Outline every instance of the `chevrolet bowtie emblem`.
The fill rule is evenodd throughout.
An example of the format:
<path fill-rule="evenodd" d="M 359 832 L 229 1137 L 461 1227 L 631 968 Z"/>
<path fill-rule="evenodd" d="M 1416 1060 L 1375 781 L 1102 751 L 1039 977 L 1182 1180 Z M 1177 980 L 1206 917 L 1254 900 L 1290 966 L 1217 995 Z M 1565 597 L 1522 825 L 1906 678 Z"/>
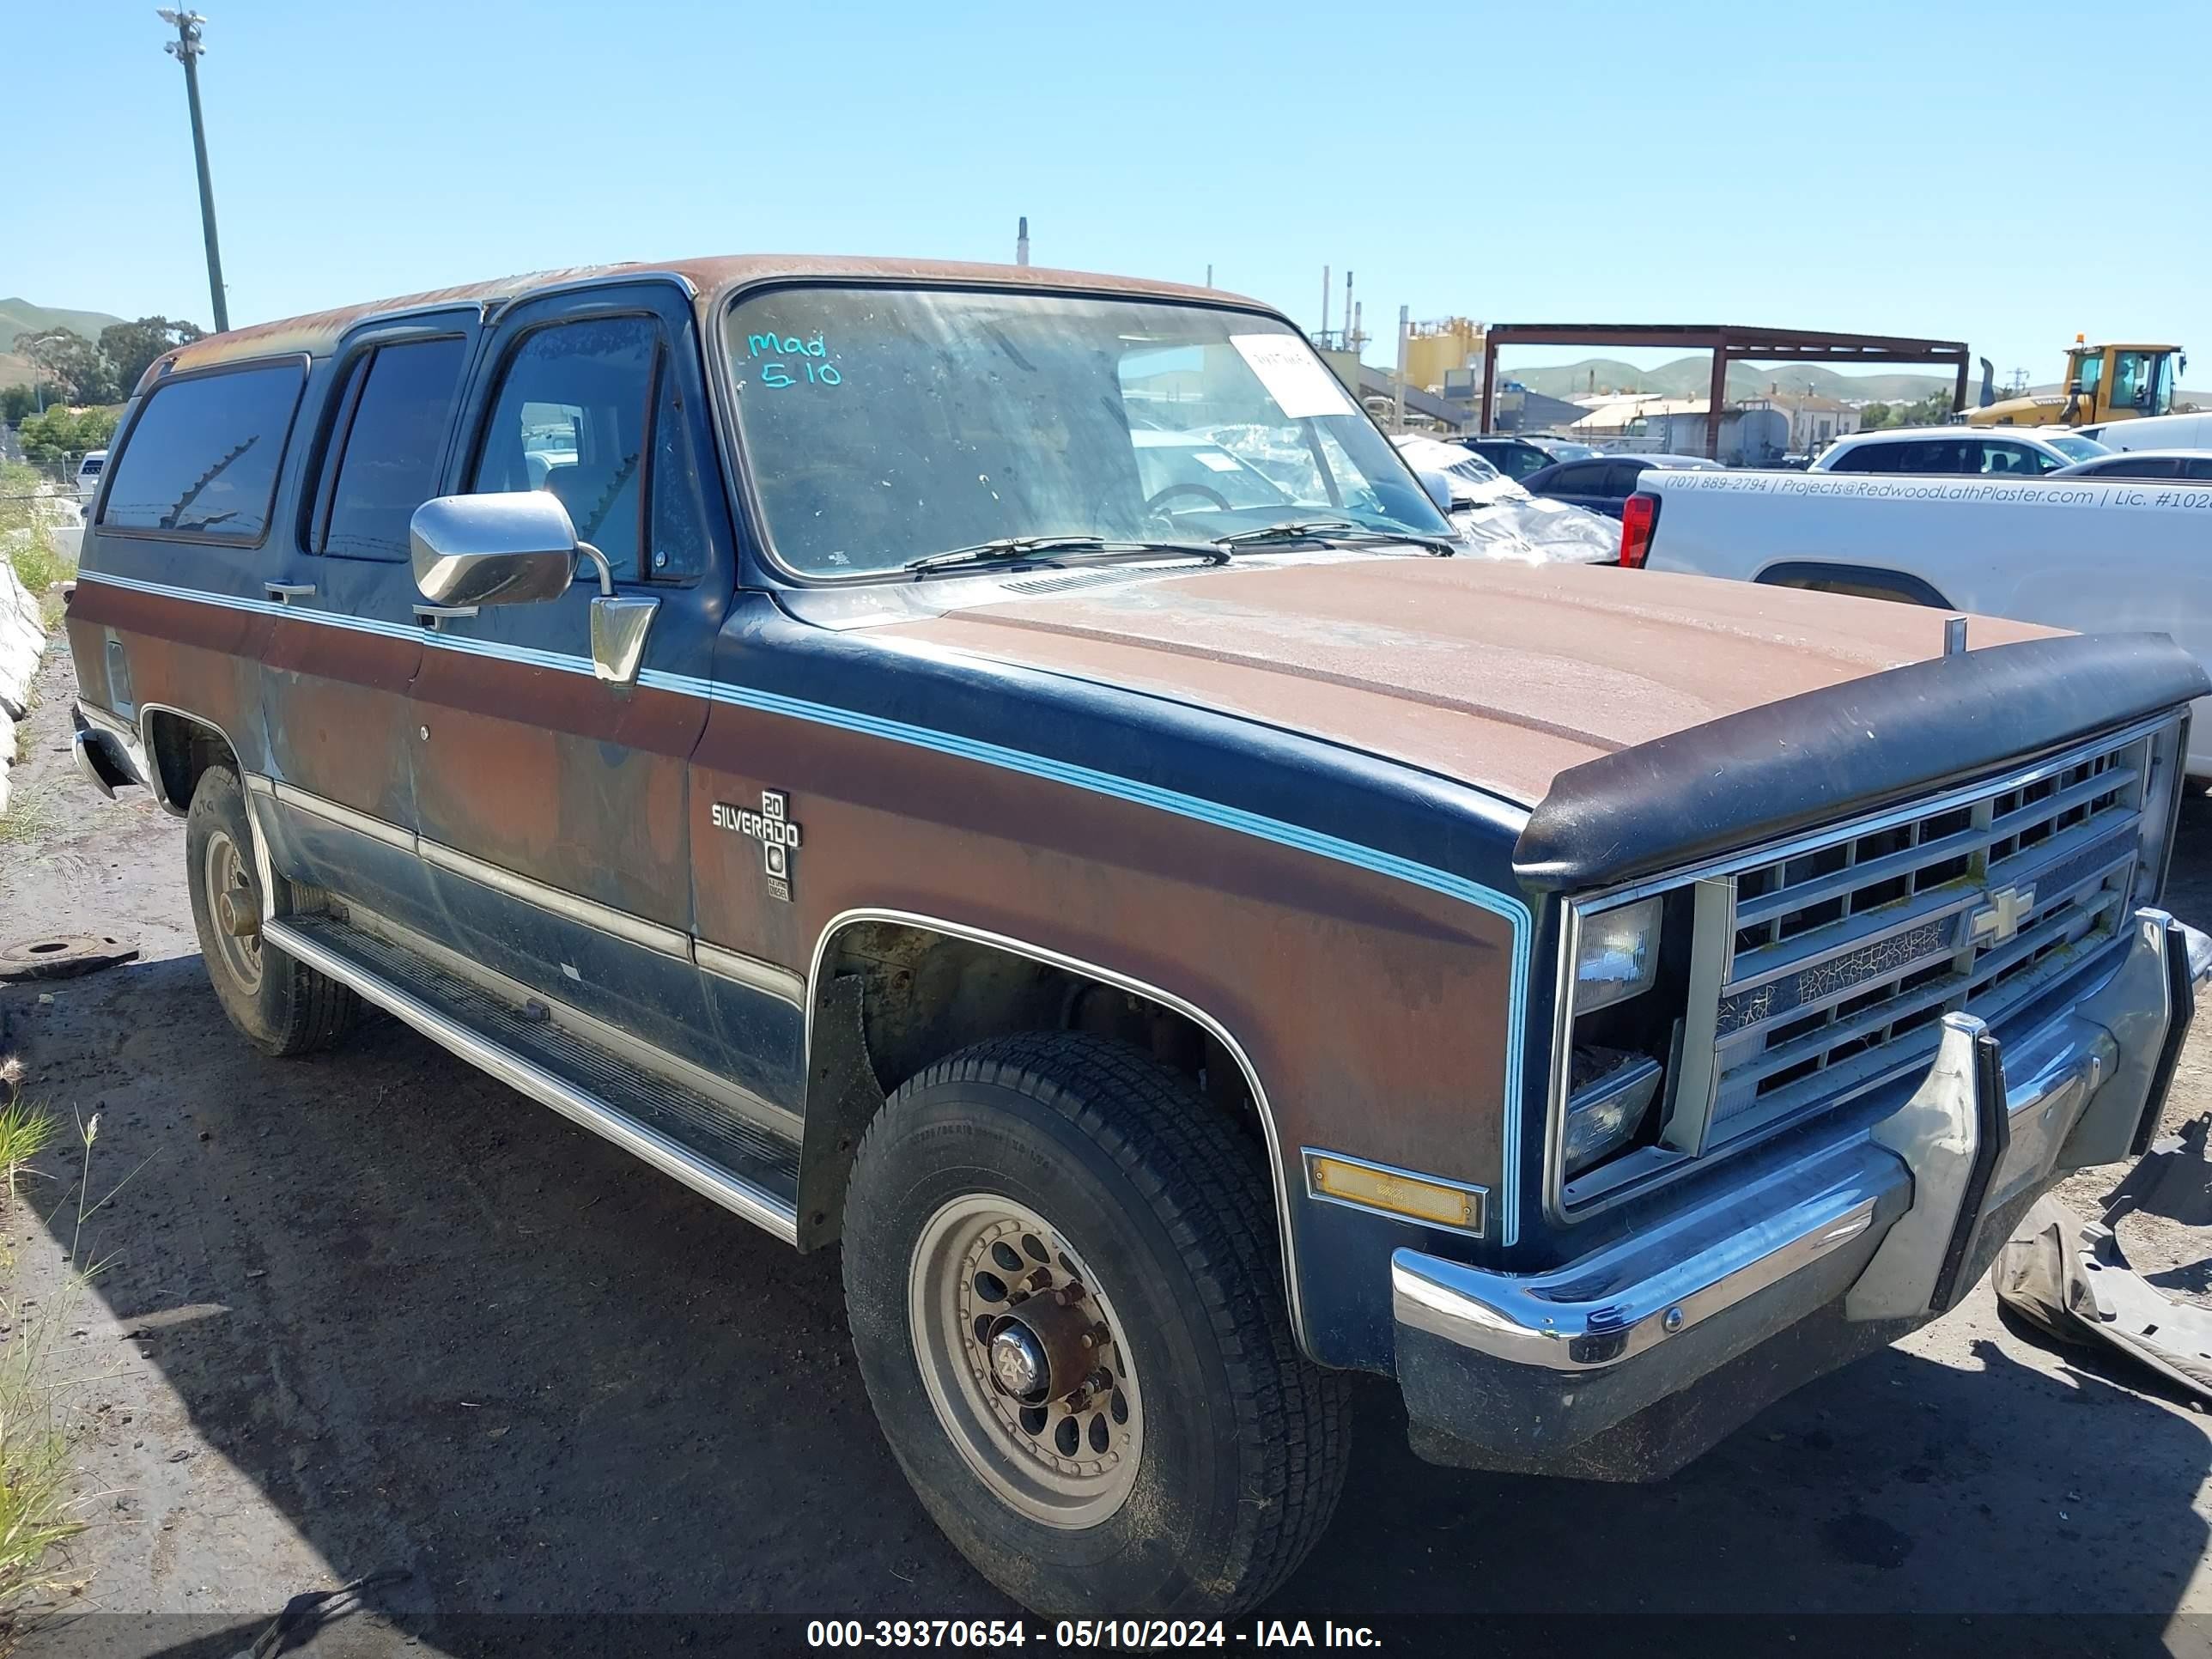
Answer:
<path fill-rule="evenodd" d="M 2035 889 L 2032 887 L 2007 887 L 1992 891 L 1988 896 L 1988 902 L 1972 913 L 1970 924 L 1971 936 L 1974 941 L 2002 944 L 2011 940 L 2035 906 Z"/>

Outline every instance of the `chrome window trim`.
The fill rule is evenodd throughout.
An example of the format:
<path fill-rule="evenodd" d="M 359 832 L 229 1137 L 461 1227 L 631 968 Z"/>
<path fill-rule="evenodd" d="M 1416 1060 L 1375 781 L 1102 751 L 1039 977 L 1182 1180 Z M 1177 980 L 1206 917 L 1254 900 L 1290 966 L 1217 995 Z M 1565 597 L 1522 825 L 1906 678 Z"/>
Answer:
<path fill-rule="evenodd" d="M 1856 818 L 1841 820 L 1792 837 L 1584 895 L 1561 897 L 1562 915 L 1544 1130 L 1541 1212 L 1552 1223 L 1572 1226 L 1632 1196 L 1647 1194 L 1704 1162 L 1702 1153 L 1662 1145 L 1659 1150 L 1672 1154 L 1673 1164 L 1618 1193 L 1600 1192 L 1570 1211 L 1565 1204 L 1562 1140 L 1571 1059 L 1572 987 L 1581 916 L 1709 880 L 1725 880 L 1732 889 L 1737 872 L 2006 793 L 2063 770 L 2087 755 L 2119 747 L 2153 734 L 2179 732 L 2185 744 L 2190 708 L 2185 705 L 2083 739 L 2023 767 Z M 1752 1129 L 1722 1152 L 1729 1156 L 1759 1143 L 1779 1124 Z M 1735 952 L 1733 934 L 1720 940 L 1719 969 L 1724 982 Z M 2175 836 L 2176 814 L 2165 829 L 2168 856 Z M 1709 1091 L 1699 1113 L 1709 1120 L 1712 1105 Z M 2178 780 L 2184 770 L 2177 747 L 2173 769 Z M 1677 1079 L 1665 1085 L 1672 1097 Z"/>
<path fill-rule="evenodd" d="M 1476 1238 L 1486 1237 L 1491 1212 L 1491 1193 L 1487 1187 L 1364 1158 L 1326 1148 L 1306 1146 L 1300 1149 L 1306 1196 L 1310 1200 L 1335 1205 L 1407 1225 Z M 1426 1219 L 1324 1192 L 1316 1185 L 1313 1165 L 1317 1158 L 1351 1165 L 1381 1174 L 1466 1194 L 1474 1198 L 1477 1220 L 1474 1226 L 1463 1226 Z"/>
<path fill-rule="evenodd" d="M 830 942 L 845 929 L 861 921 L 883 921 L 921 927 L 995 948 L 1048 965 L 1085 975 L 1161 1004 L 1192 1020 L 1219 1042 L 1242 1073 L 1262 1127 L 1269 1156 L 1288 1308 L 1293 1335 L 1302 1351 L 1311 1353 L 1297 1269 L 1297 1249 L 1291 1208 L 1291 1189 L 1284 1170 L 1283 1146 L 1273 1112 L 1255 1064 L 1226 1027 L 1199 1006 L 1145 981 L 1024 940 L 919 913 L 890 908 L 858 907 L 835 915 L 820 932 L 811 957 L 807 981 L 812 992 L 806 1002 L 805 1050 L 809 1077 L 812 1076 L 813 1036 L 825 961 Z"/>

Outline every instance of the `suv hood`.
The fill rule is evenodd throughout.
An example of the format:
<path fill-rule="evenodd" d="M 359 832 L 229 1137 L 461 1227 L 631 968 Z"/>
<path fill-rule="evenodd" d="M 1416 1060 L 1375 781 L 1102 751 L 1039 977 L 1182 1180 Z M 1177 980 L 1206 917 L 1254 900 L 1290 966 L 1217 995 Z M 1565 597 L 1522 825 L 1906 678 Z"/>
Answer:
<path fill-rule="evenodd" d="M 1945 612 L 1903 605 L 1683 575 L 1566 564 L 1529 568 L 1470 559 L 1364 556 L 1307 563 L 1249 562 L 1186 575 L 1158 575 L 1115 566 L 1029 579 L 1054 589 L 1049 597 L 1020 593 L 1020 579 L 1005 583 L 1002 598 L 872 632 L 1161 696 L 1355 747 L 1534 806 L 1564 769 L 1764 704 L 1942 654 Z M 2058 629 L 1977 617 L 1968 636 L 1975 648 L 2046 636 Z"/>

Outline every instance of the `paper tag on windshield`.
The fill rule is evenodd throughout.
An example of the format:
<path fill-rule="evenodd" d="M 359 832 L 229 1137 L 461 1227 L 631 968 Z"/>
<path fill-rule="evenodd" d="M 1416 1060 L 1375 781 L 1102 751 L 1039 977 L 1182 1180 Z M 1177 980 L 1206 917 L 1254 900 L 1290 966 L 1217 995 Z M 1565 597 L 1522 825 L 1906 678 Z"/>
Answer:
<path fill-rule="evenodd" d="M 1303 341 L 1291 336 L 1273 333 L 1231 335 L 1231 341 L 1285 416 L 1291 419 L 1354 413 L 1351 400 L 1334 373 Z"/>

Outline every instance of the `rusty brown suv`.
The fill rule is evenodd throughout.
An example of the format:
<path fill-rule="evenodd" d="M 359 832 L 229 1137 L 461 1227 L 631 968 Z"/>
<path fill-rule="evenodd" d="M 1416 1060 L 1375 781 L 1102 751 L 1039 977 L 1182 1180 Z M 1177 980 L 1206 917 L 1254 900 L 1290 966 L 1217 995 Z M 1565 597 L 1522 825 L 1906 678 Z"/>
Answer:
<path fill-rule="evenodd" d="M 271 1055 L 334 1042 L 365 1000 L 803 1251 L 841 1242 L 854 1345 L 891 1446 L 929 1511 L 988 1577 L 1042 1611 L 1220 1616 L 1278 1586 L 1326 1526 L 1346 1468 L 1345 1373 L 1395 1376 L 1423 1455 L 1471 1467 L 1632 1477 L 1674 1468 L 1777 1394 L 1950 1307 L 2057 1172 L 2126 1155 L 2156 1117 L 2209 949 L 2159 910 L 2197 666 L 2160 638 L 2092 637 L 1786 590 L 1478 558 L 1291 323 L 1221 293 L 1063 273 L 881 261 L 733 258 L 521 278 L 243 329 L 173 351 L 140 385 L 101 484 L 70 612 L 83 769 L 104 788 L 141 784 L 186 820 L 191 894 L 210 976 L 232 1022 Z"/>

